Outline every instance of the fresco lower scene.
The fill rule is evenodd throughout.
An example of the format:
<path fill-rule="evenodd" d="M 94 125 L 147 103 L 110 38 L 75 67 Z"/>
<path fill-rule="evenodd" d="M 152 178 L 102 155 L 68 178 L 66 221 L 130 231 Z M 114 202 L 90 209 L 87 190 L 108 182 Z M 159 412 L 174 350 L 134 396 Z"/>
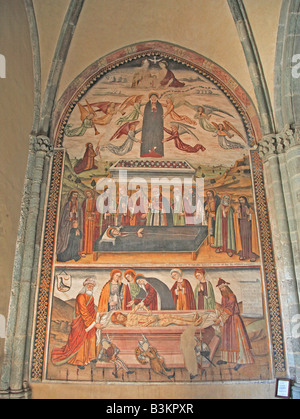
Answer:
<path fill-rule="evenodd" d="M 57 149 L 63 150 L 62 173 L 59 186 L 58 209 L 55 222 L 55 238 L 43 370 L 43 379 L 67 382 L 191 382 L 271 379 L 272 364 L 265 306 L 263 273 L 254 189 L 252 178 L 251 150 L 255 149 L 256 139 L 251 128 L 232 99 L 211 79 L 195 69 L 165 56 L 151 54 L 126 61 L 103 73 L 77 98 L 60 128 Z"/>

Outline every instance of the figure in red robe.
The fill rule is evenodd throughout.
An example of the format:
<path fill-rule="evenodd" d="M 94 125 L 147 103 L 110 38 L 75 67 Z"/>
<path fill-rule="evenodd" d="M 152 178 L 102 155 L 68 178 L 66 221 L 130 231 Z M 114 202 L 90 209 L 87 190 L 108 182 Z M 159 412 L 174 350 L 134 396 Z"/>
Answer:
<path fill-rule="evenodd" d="M 171 70 L 169 70 L 167 61 L 164 60 L 159 63 L 159 67 L 165 72 L 164 78 L 160 81 L 161 86 L 176 87 L 176 88 L 185 86 L 185 83 L 181 82 L 178 80 L 176 78 L 174 74 Z"/>
<path fill-rule="evenodd" d="M 97 169 L 98 167 L 96 166 L 94 161 L 96 156 L 96 152 L 94 151 L 93 144 L 91 143 L 87 143 L 86 146 L 86 150 L 83 159 L 79 160 L 77 164 L 75 165 L 74 170 L 76 174 L 79 174 L 83 172 L 88 170 Z"/>
<path fill-rule="evenodd" d="M 89 254 L 93 253 L 94 246 L 95 240 L 99 237 L 100 233 L 100 215 L 97 210 L 96 203 L 95 194 L 93 190 L 89 189 L 85 191 L 85 195 L 86 199 L 84 201 L 82 205 L 83 219 L 83 247 L 82 254 Z"/>
<path fill-rule="evenodd" d="M 54 365 L 59 366 L 63 365 L 67 363 L 78 367 L 82 369 L 92 361 L 96 360 L 97 356 L 96 335 L 96 329 L 101 327 L 96 324 L 96 314 L 93 292 L 96 282 L 91 278 L 87 278 L 83 284 L 83 288 L 76 298 L 75 317 L 71 325 L 71 331 L 69 335 L 68 340 L 65 346 L 52 351 L 52 361 Z"/>
<path fill-rule="evenodd" d="M 175 310 L 195 310 L 196 308 L 193 290 L 191 285 L 188 280 L 184 279 L 182 271 L 179 269 L 171 269 L 171 277 L 176 281 L 171 289 L 171 293 L 173 297 L 175 305 Z"/>
<path fill-rule="evenodd" d="M 164 127 L 164 131 L 171 135 L 167 138 L 163 140 L 163 143 L 173 140 L 174 140 L 176 148 L 182 151 L 189 153 L 196 153 L 201 150 L 202 151 L 206 151 L 205 147 L 200 144 L 195 144 L 197 145 L 192 146 L 183 142 L 180 138 L 179 135 L 178 128 L 174 125 L 170 130 Z"/>

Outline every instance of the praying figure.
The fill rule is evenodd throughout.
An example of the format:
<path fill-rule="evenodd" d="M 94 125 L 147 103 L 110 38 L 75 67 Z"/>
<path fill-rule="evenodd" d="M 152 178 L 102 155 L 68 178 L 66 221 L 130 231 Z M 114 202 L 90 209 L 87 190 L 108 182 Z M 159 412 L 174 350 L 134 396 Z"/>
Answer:
<path fill-rule="evenodd" d="M 141 157 L 164 157 L 164 148 L 163 141 L 164 135 L 163 108 L 158 99 L 158 93 L 151 93 L 149 96 L 149 100 L 145 107 L 144 115 L 143 119 L 141 152 Z"/>
<path fill-rule="evenodd" d="M 95 165 L 95 161 L 96 153 L 94 150 L 93 145 L 92 143 L 87 143 L 86 146 L 86 150 L 83 159 L 79 160 L 77 164 L 75 165 L 74 170 L 76 174 L 79 174 L 85 171 L 86 171 L 99 168 Z"/>
<path fill-rule="evenodd" d="M 259 257 L 259 250 L 258 237 L 255 218 L 254 212 L 245 196 L 241 196 L 239 199 L 239 205 L 236 211 L 237 220 L 238 226 L 237 230 L 239 233 L 239 242 L 241 250 L 237 249 L 240 260 L 244 260 L 248 259 L 252 262 L 255 262 Z"/>
<path fill-rule="evenodd" d="M 192 287 L 189 281 L 183 278 L 183 272 L 179 269 L 171 269 L 171 277 L 176 281 L 171 289 L 171 291 L 174 301 L 176 310 L 192 310 L 196 309 L 194 295 Z"/>

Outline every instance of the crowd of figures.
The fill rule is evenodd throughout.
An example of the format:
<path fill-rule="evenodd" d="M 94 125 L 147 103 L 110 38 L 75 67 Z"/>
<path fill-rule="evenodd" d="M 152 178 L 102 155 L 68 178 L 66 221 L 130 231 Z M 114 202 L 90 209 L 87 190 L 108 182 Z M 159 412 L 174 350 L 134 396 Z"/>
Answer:
<path fill-rule="evenodd" d="M 128 374 L 132 373 L 119 356 L 120 350 L 109 338 L 104 336 L 104 332 L 109 323 L 121 327 L 142 329 L 143 338 L 138 344 L 135 354 L 139 363 L 144 364 L 149 361 L 153 372 L 167 376 L 169 379 L 175 377 L 166 366 L 163 359 L 151 345 L 144 335 L 148 327 L 189 326 L 194 326 L 182 333 L 181 340 L 183 355 L 189 358 L 188 351 L 192 348 L 195 359 L 204 357 L 210 365 L 217 366 L 212 362 L 216 351 L 220 346 L 220 359 L 218 365 L 233 363 L 236 371 L 244 365 L 255 363 L 251 350 L 251 343 L 241 315 L 237 299 L 233 291 L 229 287 L 229 283 L 220 278 L 216 286 L 221 294 L 221 304 L 217 303 L 212 283 L 206 278 L 206 271 L 202 268 L 197 268 L 194 273 L 198 283 L 194 291 L 189 280 L 185 278 L 182 269 L 175 268 L 169 271 L 174 283 L 170 290 L 165 283 L 157 278 L 146 277 L 131 269 L 124 271 L 125 285 L 122 271 L 118 269 L 111 270 L 109 281 L 103 286 L 97 307 L 95 303 L 93 294 L 96 283 L 95 279 L 89 277 L 84 281 L 82 289 L 76 299 L 75 317 L 72 323 L 70 333 L 66 345 L 61 348 L 54 349 L 52 353 L 52 361 L 57 367 L 67 363 L 83 369 L 91 362 L 111 362 L 116 366 L 113 375 L 117 378 L 118 371 L 122 369 Z M 192 378 L 197 375 L 187 360 L 186 364 Z M 195 331 L 197 327 L 201 328 L 200 338 L 195 337 Z M 190 330 L 193 330 L 192 347 L 190 344 Z"/>
<path fill-rule="evenodd" d="M 208 226 L 208 243 L 218 253 L 225 252 L 230 257 L 236 254 L 240 260 L 249 260 L 254 263 L 259 257 L 259 249 L 256 222 L 254 212 L 245 196 L 239 196 L 237 204 L 233 205 L 230 196 L 225 194 L 221 198 L 212 190 L 208 190 L 204 200 L 198 199 L 195 188 L 191 187 L 183 196 L 181 187 L 175 185 L 168 197 L 164 196 L 162 187 L 152 188 L 150 199 L 141 186 L 137 186 L 135 191 L 129 196 L 127 188 L 120 186 L 118 199 L 113 199 L 109 187 L 105 186 L 103 191 L 99 196 L 95 191 L 90 189 L 86 190 L 83 202 L 79 200 L 80 193 L 76 190 L 72 190 L 69 194 L 68 201 L 62 208 L 58 232 L 57 245 L 57 262 L 79 261 L 83 257 L 94 252 L 95 243 L 108 235 L 121 235 L 120 230 L 130 226 L 150 227 L 164 226 L 181 227 L 190 225 L 199 226 Z"/>

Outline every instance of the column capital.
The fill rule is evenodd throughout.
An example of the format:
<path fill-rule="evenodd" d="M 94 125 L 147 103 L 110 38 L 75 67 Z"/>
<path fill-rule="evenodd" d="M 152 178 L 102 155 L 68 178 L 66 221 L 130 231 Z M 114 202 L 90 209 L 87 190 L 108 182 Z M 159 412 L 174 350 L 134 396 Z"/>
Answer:
<path fill-rule="evenodd" d="M 258 145 L 258 149 L 260 157 L 266 161 L 270 157 L 274 155 L 278 155 L 284 153 L 289 150 L 292 146 L 300 145 L 300 127 L 287 127 L 279 133 L 272 133 L 264 136 Z"/>
<path fill-rule="evenodd" d="M 43 152 L 49 156 L 50 156 L 53 154 L 54 148 L 52 142 L 49 137 L 43 135 L 39 135 L 34 138 L 34 150 L 37 152 Z"/>

